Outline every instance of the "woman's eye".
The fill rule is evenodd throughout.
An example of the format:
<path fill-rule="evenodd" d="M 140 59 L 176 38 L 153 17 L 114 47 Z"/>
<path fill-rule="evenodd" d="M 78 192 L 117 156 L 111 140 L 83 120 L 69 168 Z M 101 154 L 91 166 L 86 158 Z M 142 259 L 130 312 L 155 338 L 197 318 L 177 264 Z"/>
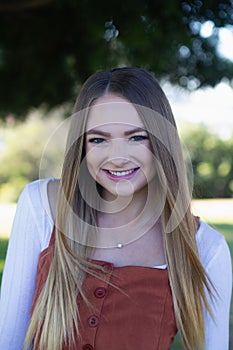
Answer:
<path fill-rule="evenodd" d="M 148 136 L 144 135 L 134 135 L 136 136 L 132 136 L 130 139 L 130 140 L 135 141 L 142 141 L 148 139 Z"/>
<path fill-rule="evenodd" d="M 105 141 L 103 138 L 99 138 L 95 137 L 97 138 L 92 138 L 87 141 L 91 143 L 99 144 Z"/>

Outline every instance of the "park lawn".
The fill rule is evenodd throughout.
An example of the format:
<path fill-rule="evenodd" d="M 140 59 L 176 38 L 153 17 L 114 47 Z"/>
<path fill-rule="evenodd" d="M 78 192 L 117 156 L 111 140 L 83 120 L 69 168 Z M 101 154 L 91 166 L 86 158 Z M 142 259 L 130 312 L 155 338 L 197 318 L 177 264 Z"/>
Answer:
<path fill-rule="evenodd" d="M 217 222 L 219 223 L 210 223 L 213 227 L 224 235 L 228 243 L 231 253 L 232 259 L 233 257 L 233 223 L 221 223 Z M 2 270 L 3 272 L 4 261 L 6 253 L 8 243 L 8 239 L 0 239 L 0 284 L 1 286 Z M 179 338 L 179 336 L 176 336 L 174 343 L 171 348 L 170 350 L 180 350 L 181 348 L 181 344 Z M 231 316 L 231 320 L 230 329 L 233 329 L 233 297 L 232 299 Z M 230 345 L 229 350 L 233 350 L 233 339 L 230 339 Z"/>
<path fill-rule="evenodd" d="M 1 282 L 3 269 L 4 265 L 5 258 L 8 244 L 8 239 L 0 239 L 0 285 L 1 287 Z"/>

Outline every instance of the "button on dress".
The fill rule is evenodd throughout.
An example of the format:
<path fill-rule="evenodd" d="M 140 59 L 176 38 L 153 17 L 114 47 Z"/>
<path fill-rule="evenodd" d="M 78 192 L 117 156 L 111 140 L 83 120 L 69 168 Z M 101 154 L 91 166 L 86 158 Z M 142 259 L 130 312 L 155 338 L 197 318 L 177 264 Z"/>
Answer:
<path fill-rule="evenodd" d="M 140 266 L 129 266 L 115 267 L 112 263 L 103 261 L 93 260 L 94 263 L 103 267 L 102 277 L 104 277 L 104 281 L 87 273 L 83 285 L 83 289 L 92 306 L 90 309 L 79 295 L 77 302 L 80 314 L 80 337 L 76 336 L 76 341 L 74 345 L 69 347 L 64 345 L 63 350 L 146 350 L 166 350 L 170 348 L 177 330 L 174 312 L 172 296 L 169 282 L 167 270 Z M 31 311 L 33 312 L 38 297 L 45 283 L 53 256 L 54 240 L 55 235 L 53 230 L 49 246 L 41 253 L 39 258 L 35 292 Z"/>

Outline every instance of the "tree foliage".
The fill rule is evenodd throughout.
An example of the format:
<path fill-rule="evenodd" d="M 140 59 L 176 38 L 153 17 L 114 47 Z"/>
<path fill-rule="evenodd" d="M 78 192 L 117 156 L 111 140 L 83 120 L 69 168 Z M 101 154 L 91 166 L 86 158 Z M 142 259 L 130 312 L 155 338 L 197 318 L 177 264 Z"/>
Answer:
<path fill-rule="evenodd" d="M 26 121 L 22 122 L 8 121 L 8 125 L 4 122 L 0 128 L 0 202 L 13 202 L 17 201 L 19 195 L 26 184 L 39 178 L 56 177 L 60 177 L 61 166 L 64 155 L 65 143 L 67 131 L 65 127 L 60 128 L 57 132 L 57 128 L 65 123 L 61 116 L 64 114 L 64 111 L 58 109 L 57 113 L 53 112 L 45 118 L 42 111 L 37 110 L 30 114 Z M 54 133 L 56 133 L 56 137 L 52 138 Z"/>
<path fill-rule="evenodd" d="M 216 46 L 218 39 L 218 28 L 233 24 L 233 1 L 201 0 L 188 1 L 168 0 L 130 0 L 121 2 L 117 0 L 106 1 L 82 0 L 6 0 L 0 2 L 0 116 L 2 117 L 8 113 L 24 114 L 31 107 L 37 107 L 44 103 L 50 108 L 73 99 L 77 92 L 80 83 L 96 70 L 124 65 L 134 65 L 144 67 L 154 72 L 158 78 L 167 77 L 173 82 L 188 88 L 193 88 L 207 84 L 214 85 L 224 77 L 231 79 L 233 75 L 233 63 L 220 57 L 216 51 Z M 202 37 L 200 32 L 201 24 L 207 21 L 212 21 L 214 30 L 210 36 L 206 38 Z"/>
<path fill-rule="evenodd" d="M 194 180 L 194 197 L 199 198 L 229 198 L 233 197 L 233 136 L 228 140 L 223 140 L 216 135 L 209 132 L 206 126 L 202 125 L 194 125 L 185 131 L 183 137 L 184 142 L 187 146 L 192 161 Z"/>

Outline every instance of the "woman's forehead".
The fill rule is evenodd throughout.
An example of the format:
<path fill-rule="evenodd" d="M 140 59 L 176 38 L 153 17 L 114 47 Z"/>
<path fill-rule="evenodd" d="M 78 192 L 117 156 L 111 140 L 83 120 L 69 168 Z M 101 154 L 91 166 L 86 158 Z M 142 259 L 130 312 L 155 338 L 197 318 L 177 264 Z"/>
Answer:
<path fill-rule="evenodd" d="M 126 126 L 129 125 L 136 127 L 144 127 L 143 123 L 140 118 L 137 111 L 132 103 L 129 102 L 125 99 L 117 96 L 111 95 L 107 95 L 101 97 L 97 100 L 93 106 L 91 106 L 88 115 L 86 128 L 87 132 L 88 130 L 102 126 L 108 126 L 106 125 L 112 126 L 121 124 Z"/>

